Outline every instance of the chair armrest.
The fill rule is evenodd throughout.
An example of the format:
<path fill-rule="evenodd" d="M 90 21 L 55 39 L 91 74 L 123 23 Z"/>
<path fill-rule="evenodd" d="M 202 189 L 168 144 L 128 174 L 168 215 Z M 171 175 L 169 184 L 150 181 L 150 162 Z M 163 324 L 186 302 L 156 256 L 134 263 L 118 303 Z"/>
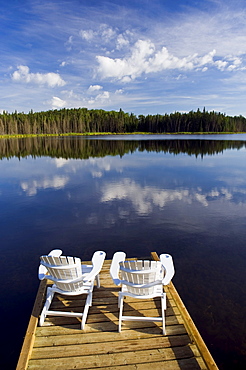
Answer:
<path fill-rule="evenodd" d="M 38 271 L 38 277 L 41 281 L 42 280 L 47 277 L 46 272 L 47 274 L 47 268 L 44 266 L 40 264 Z M 62 250 L 56 249 L 52 250 L 48 255 L 50 256 L 59 257 L 61 254 L 62 256 Z"/>
<path fill-rule="evenodd" d="M 83 281 L 86 282 L 94 279 L 100 272 L 104 261 L 106 256 L 106 253 L 103 251 L 96 251 L 93 256 L 92 259 L 92 268 L 90 272 L 83 277 Z"/>
<path fill-rule="evenodd" d="M 160 256 L 160 260 L 165 270 L 165 276 L 163 280 L 162 279 L 162 284 L 165 285 L 169 284 L 174 275 L 175 272 L 173 262 L 172 256 L 168 254 L 161 254 Z"/>
<path fill-rule="evenodd" d="M 113 281 L 116 286 L 117 284 L 117 286 L 121 284 L 121 280 L 119 278 L 119 270 L 120 268 L 119 263 L 125 261 L 126 255 L 124 252 L 116 252 L 113 257 L 110 268 L 110 274 Z"/>

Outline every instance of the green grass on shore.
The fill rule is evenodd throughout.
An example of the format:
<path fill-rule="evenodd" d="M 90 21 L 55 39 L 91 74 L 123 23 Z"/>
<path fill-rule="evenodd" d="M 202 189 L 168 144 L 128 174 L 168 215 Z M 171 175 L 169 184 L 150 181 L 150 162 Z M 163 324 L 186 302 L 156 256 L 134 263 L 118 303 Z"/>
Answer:
<path fill-rule="evenodd" d="M 141 132 L 123 133 L 101 132 L 96 132 L 90 133 L 92 132 L 86 133 L 74 133 L 52 134 L 24 134 L 4 135 L 0 135 L 0 139 L 17 138 L 39 137 L 47 137 L 68 136 L 91 136 L 112 135 L 212 135 L 210 134 L 215 135 L 236 134 L 245 134 L 245 132 L 186 132 L 164 133 L 159 133 Z"/>

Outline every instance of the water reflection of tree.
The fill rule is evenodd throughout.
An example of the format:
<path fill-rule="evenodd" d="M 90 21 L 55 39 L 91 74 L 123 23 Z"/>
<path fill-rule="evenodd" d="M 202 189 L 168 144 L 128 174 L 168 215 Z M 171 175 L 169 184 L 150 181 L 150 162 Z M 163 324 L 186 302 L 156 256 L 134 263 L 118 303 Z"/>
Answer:
<path fill-rule="evenodd" d="M 175 155 L 182 153 L 198 156 L 213 155 L 222 152 L 227 149 L 240 149 L 246 146 L 246 142 L 242 141 L 216 140 L 144 140 L 140 141 L 134 140 L 108 140 L 94 139 L 90 140 L 79 137 L 38 137 L 34 138 L 12 139 L 4 139 L 0 140 L 0 159 L 14 157 L 23 158 L 29 156 L 37 157 L 46 156 L 60 158 L 87 159 L 91 157 L 120 156 L 137 151 L 144 152 L 142 151 L 164 153 L 171 153 Z"/>

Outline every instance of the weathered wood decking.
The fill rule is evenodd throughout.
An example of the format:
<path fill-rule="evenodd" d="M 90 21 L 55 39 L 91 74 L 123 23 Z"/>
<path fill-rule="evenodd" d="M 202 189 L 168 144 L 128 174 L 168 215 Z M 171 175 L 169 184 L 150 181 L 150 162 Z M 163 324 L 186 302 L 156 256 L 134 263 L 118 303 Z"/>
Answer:
<path fill-rule="evenodd" d="M 85 330 L 81 332 L 79 319 L 63 317 L 47 317 L 43 327 L 37 327 L 38 319 L 46 287 L 45 281 L 41 282 L 25 338 L 17 367 L 17 370 L 28 369 L 61 369 L 65 370 L 74 369 L 116 369 L 121 370 L 128 369 L 151 370 L 158 369 L 185 369 L 189 370 L 202 369 L 218 369 L 172 283 L 167 286 L 168 307 L 166 311 L 166 322 L 167 336 L 162 336 L 161 323 L 141 322 L 123 322 L 122 333 L 118 333 L 118 318 L 117 295 L 119 288 L 114 286 L 109 275 L 110 261 L 105 261 L 101 274 L 101 289 L 95 288 L 93 295 L 93 305 L 90 309 Z M 143 301 L 127 298 L 124 307 L 124 312 L 130 315 L 136 315 L 156 316 L 160 307 L 160 299 Z M 52 305 L 54 309 L 68 309 L 76 311 L 81 304 L 81 297 L 74 298 L 57 296 Z M 154 252 L 151 257 L 158 258 Z"/>

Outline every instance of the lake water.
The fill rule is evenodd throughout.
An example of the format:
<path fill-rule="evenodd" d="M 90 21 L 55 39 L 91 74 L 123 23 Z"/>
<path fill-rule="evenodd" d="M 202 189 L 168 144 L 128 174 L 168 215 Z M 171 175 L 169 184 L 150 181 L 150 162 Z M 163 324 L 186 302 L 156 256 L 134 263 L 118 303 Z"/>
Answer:
<path fill-rule="evenodd" d="M 172 254 L 176 270 L 173 281 L 220 369 L 244 369 L 246 365 L 246 283 L 245 279 L 246 249 L 246 135 L 171 136 L 167 135 L 125 136 L 17 139 L 0 141 L 0 210 L 2 298 L 1 305 L 3 322 L 1 326 L 5 341 L 1 345 L 1 369 L 14 369 L 17 361 L 38 287 L 37 271 L 40 255 L 58 247 L 66 254 L 78 256 L 88 261 L 95 250 L 104 250 L 110 259 L 116 250 L 124 250 L 128 256 L 146 257 L 153 251 Z"/>

